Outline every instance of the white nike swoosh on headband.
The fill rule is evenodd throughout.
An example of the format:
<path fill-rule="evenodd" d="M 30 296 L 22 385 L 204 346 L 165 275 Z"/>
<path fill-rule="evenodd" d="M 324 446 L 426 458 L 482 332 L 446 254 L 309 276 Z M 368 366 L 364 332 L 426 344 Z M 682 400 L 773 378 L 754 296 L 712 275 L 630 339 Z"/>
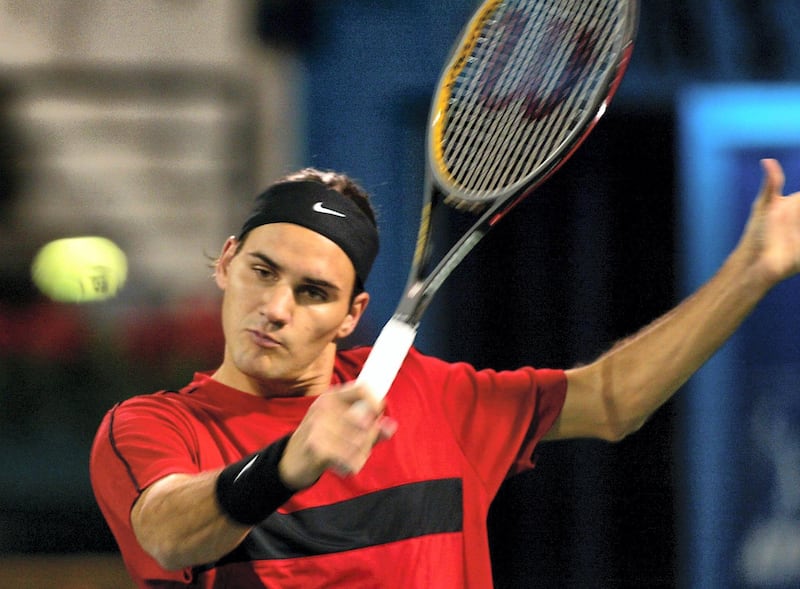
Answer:
<path fill-rule="evenodd" d="M 342 213 L 328 208 L 324 206 L 321 201 L 314 204 L 312 208 L 315 212 L 346 218 L 346 215 Z"/>

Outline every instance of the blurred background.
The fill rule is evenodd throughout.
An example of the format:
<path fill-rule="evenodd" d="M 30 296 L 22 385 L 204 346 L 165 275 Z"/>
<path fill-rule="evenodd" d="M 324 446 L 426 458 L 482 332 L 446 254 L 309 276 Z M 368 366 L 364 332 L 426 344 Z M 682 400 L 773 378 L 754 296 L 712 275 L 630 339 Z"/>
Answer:
<path fill-rule="evenodd" d="M 477 3 L 473 0 L 63 0 L 51 2 L 0 0 L 0 505 L 0 587 L 126 587 L 115 545 L 94 502 L 88 479 L 88 452 L 96 427 L 111 405 L 132 395 L 183 386 L 195 371 L 216 368 L 223 348 L 209 261 L 239 225 L 254 196 L 270 181 L 303 165 L 343 171 L 356 178 L 374 195 L 382 234 L 382 250 L 367 286 L 374 298 L 353 343 L 369 343 L 393 309 L 402 289 L 415 238 L 424 162 L 423 146 L 428 103 L 446 53 Z M 642 3 L 640 31 L 632 63 L 611 109 L 573 159 L 483 242 L 445 286 L 426 315 L 417 345 L 425 352 L 483 367 L 569 366 L 589 360 L 663 312 L 710 275 L 734 242 L 760 180 L 758 158 L 779 155 L 787 168 L 788 189 L 800 187 L 800 5 L 794 0 L 678 0 Z M 508 480 L 491 510 L 490 530 L 497 587 L 800 587 L 800 411 L 797 392 L 796 283 L 787 284 L 717 360 L 638 432 L 619 444 L 579 441 L 542 446 L 535 471 Z M 35 251 L 54 238 L 89 234 L 108 236 L 129 254 L 128 285 L 113 301 L 82 305 L 52 304 L 36 292 L 29 277 Z M 746 90 L 742 109 L 724 110 L 729 102 Z"/>

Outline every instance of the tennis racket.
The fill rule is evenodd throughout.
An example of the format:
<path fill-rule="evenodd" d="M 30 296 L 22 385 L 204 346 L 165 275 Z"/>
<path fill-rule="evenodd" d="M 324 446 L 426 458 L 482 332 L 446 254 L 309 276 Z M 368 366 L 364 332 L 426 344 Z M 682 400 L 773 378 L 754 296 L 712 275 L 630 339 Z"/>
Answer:
<path fill-rule="evenodd" d="M 427 128 L 424 198 L 416 247 L 404 292 L 394 314 L 381 331 L 357 381 L 366 385 L 378 400 L 386 395 L 415 337 L 422 315 L 439 287 L 482 237 L 572 155 L 603 115 L 622 78 L 632 52 L 638 15 L 636 0 L 484 0 L 460 36 L 442 72 L 432 102 Z M 474 213 L 477 219 L 436 264 L 431 259 L 432 243 L 431 216 L 448 205 Z"/>

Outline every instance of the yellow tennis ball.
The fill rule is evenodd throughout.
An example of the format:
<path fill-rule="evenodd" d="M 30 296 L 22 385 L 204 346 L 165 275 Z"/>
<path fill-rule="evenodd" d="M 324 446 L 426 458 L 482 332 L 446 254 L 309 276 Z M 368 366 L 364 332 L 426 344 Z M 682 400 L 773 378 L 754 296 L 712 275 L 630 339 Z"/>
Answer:
<path fill-rule="evenodd" d="M 127 260 L 123 251 L 109 239 L 93 236 L 60 239 L 47 243 L 35 256 L 32 266 L 32 279 L 43 294 L 55 301 L 77 303 L 102 300 L 114 297 L 123 286 L 127 277 Z"/>

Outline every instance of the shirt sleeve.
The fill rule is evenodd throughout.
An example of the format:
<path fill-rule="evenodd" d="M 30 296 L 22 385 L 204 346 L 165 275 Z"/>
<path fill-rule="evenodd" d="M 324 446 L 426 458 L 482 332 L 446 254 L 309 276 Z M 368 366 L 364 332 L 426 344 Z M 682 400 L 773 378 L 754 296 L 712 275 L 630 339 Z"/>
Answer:
<path fill-rule="evenodd" d="M 532 468 L 535 447 L 551 428 L 561 412 L 567 389 L 566 377 L 563 371 L 527 368 L 510 371 L 476 370 L 467 364 L 459 363 L 450 366 L 444 389 L 444 408 L 463 451 L 483 479 L 491 487 L 497 487 L 507 476 Z"/>
<path fill-rule="evenodd" d="M 129 571 L 135 579 L 159 579 L 185 582 L 191 575 L 190 570 L 168 572 L 162 569 L 140 546 L 134 535 L 130 519 L 130 512 L 139 495 L 152 483 L 170 474 L 198 472 L 198 462 L 191 443 L 192 434 L 186 415 L 165 397 L 171 393 L 161 393 L 131 399 L 117 405 L 107 413 L 96 434 L 90 456 L 90 478 L 97 502 L 120 548 Z"/>

